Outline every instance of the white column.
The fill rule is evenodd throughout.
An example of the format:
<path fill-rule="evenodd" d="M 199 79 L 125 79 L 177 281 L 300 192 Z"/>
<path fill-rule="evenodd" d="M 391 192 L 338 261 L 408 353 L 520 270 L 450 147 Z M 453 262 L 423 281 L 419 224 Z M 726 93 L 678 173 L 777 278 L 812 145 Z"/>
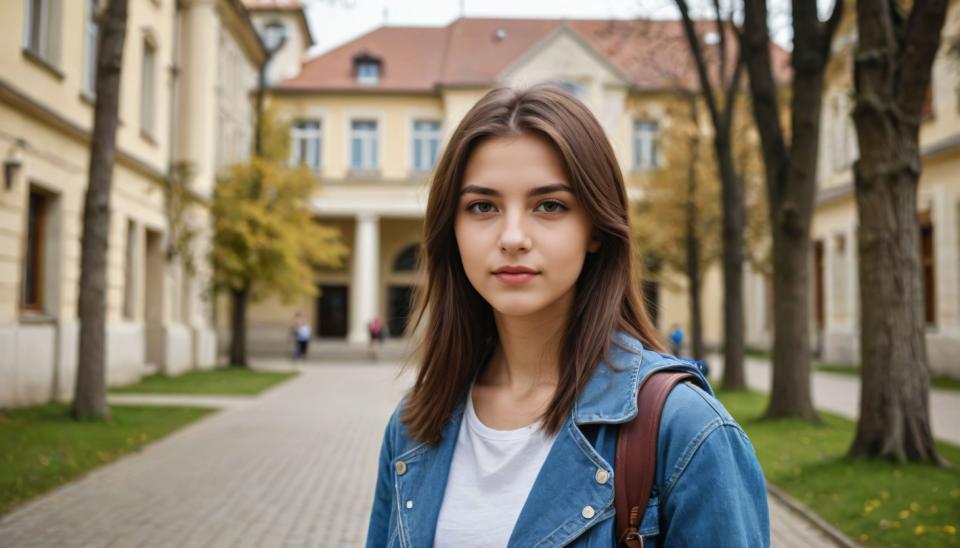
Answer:
<path fill-rule="evenodd" d="M 365 212 L 357 215 L 353 251 L 352 279 L 350 289 L 350 328 L 348 340 L 353 343 L 366 343 L 369 338 L 366 326 L 376 312 L 379 299 L 378 291 L 379 283 L 379 219 L 376 214 Z"/>

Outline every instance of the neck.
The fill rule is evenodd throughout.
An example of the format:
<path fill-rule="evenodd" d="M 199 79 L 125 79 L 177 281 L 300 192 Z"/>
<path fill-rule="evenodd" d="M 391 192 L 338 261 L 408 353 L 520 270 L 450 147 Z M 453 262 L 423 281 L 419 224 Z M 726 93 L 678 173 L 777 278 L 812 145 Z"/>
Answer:
<path fill-rule="evenodd" d="M 549 386 L 556 387 L 559 375 L 559 355 L 563 333 L 568 321 L 573 302 L 573 290 L 550 305 L 532 314 L 523 316 L 510 316 L 494 312 L 499 344 L 489 365 L 479 379 L 484 384 L 499 385 L 514 393 L 523 394 Z"/>

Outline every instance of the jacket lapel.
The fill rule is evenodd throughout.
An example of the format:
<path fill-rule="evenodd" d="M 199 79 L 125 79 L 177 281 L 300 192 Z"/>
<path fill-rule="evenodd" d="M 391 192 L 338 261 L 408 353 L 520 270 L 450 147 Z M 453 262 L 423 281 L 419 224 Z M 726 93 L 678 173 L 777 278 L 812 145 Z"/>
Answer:
<path fill-rule="evenodd" d="M 596 452 L 572 420 L 568 419 L 558 434 L 522 509 L 509 541 L 508 546 L 558 546 L 565 545 L 597 523 L 610 517 L 614 512 L 613 499 L 613 471 L 611 465 Z M 606 480 L 600 484 L 598 477 Z M 602 468 L 605 472 L 597 475 Z"/>

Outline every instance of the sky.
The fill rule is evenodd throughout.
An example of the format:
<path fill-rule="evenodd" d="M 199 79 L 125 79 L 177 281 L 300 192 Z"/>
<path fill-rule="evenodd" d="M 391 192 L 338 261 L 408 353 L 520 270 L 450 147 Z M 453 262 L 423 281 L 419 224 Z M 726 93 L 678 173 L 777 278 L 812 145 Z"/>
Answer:
<path fill-rule="evenodd" d="M 663 19 L 679 19 L 674 0 L 300 0 L 307 6 L 307 16 L 317 44 L 307 54 L 313 56 L 330 50 L 382 25 L 444 26 L 459 17 L 604 18 L 626 19 L 644 17 Z M 774 31 L 774 39 L 785 47 L 789 46 L 789 19 L 784 13 L 788 0 L 771 0 L 771 27 Z M 688 0 L 692 8 L 698 4 L 705 5 L 702 1 Z"/>

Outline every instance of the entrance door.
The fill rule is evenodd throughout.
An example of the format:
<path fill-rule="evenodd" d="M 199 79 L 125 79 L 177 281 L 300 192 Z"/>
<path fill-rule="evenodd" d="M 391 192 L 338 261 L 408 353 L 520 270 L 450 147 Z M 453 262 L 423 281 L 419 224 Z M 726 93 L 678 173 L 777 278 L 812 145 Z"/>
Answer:
<path fill-rule="evenodd" d="M 344 285 L 320 285 L 320 295 L 317 299 L 317 310 L 316 333 L 318 337 L 346 337 L 347 333 L 348 304 L 348 287 Z"/>
<path fill-rule="evenodd" d="M 388 317 L 387 321 L 390 337 L 403 337 L 406 329 L 412 306 L 411 299 L 412 298 L 413 286 L 390 286 L 388 289 Z"/>

